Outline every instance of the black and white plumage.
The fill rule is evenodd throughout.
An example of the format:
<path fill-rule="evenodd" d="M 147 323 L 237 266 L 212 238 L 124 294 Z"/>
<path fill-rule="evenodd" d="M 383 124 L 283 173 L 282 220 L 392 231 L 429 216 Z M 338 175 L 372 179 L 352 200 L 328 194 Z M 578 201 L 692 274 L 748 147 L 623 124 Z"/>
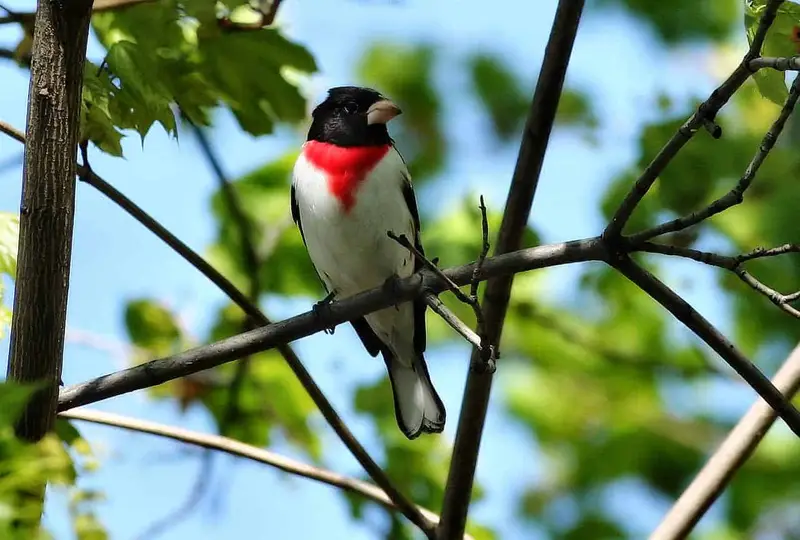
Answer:
<path fill-rule="evenodd" d="M 357 87 L 338 87 L 330 90 L 327 99 L 315 109 L 307 140 L 294 168 L 291 197 L 292 215 L 299 228 L 311 260 L 327 291 L 340 299 L 381 285 L 392 276 L 407 277 L 419 268 L 414 256 L 386 235 L 388 231 L 407 236 L 421 251 L 419 215 L 408 170 L 388 133 L 386 123 L 401 112 L 398 107 L 374 90 Z M 412 440 L 422 433 L 441 433 L 445 423 L 445 408 L 431 382 L 423 354 L 426 342 L 424 301 L 419 300 L 381 310 L 351 322 L 364 346 L 373 357 L 381 353 L 387 366 L 392 387 L 398 426 Z"/>

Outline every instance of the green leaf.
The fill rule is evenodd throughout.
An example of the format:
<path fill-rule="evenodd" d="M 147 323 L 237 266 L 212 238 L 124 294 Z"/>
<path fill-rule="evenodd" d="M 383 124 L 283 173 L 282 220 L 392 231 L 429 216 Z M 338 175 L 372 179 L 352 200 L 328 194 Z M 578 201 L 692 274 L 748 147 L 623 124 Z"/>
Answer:
<path fill-rule="evenodd" d="M 303 72 L 312 72 L 316 70 L 315 62 L 304 48 L 289 41 L 274 29 L 265 29 L 257 32 L 214 34 L 206 36 L 200 35 L 198 46 L 201 62 L 198 68 L 203 75 L 218 91 L 221 99 L 229 106 L 242 128 L 250 134 L 257 135 L 271 133 L 276 122 L 294 122 L 304 119 L 306 114 L 306 102 L 295 86 L 288 82 L 280 72 L 285 65 Z"/>
<path fill-rule="evenodd" d="M 33 385 L 14 383 L 8 381 L 0 382 L 0 426 L 10 426 L 16 422 L 36 389 L 37 385 Z"/>
<path fill-rule="evenodd" d="M 176 134 L 176 122 L 171 107 L 172 95 L 170 91 L 162 82 L 164 75 L 160 71 L 160 66 L 152 58 L 142 54 L 141 47 L 132 41 L 121 40 L 114 43 L 108 50 L 106 61 L 109 70 L 119 81 L 119 87 L 115 89 L 108 108 L 117 126 L 134 128 L 143 139 L 154 122 L 159 122 L 168 133 Z"/>
<path fill-rule="evenodd" d="M 180 348 L 182 333 L 175 317 L 169 309 L 153 300 L 147 299 L 139 299 L 128 302 L 125 309 L 125 324 L 129 337 L 134 345 L 148 352 L 153 357 L 167 356 Z"/>
<path fill-rule="evenodd" d="M 708 2 L 698 2 L 694 0 L 671 0 L 667 3 L 649 0 L 599 0 L 599 6 L 621 6 L 631 13 L 651 26 L 658 36 L 668 44 L 674 44 L 684 41 L 708 40 L 721 41 L 728 38 L 739 14 L 741 0 L 716 0 Z"/>
<path fill-rule="evenodd" d="M 528 108 L 529 98 L 518 78 L 501 58 L 480 52 L 471 56 L 468 62 L 473 90 L 483 105 L 490 118 L 495 136 L 501 141 L 506 142 L 516 135 L 525 117 Z"/>
<path fill-rule="evenodd" d="M 71 422 L 66 419 L 58 417 L 55 422 L 54 430 L 60 440 L 69 446 L 72 446 L 74 442 L 82 438 L 77 428 Z"/>
<path fill-rule="evenodd" d="M 121 140 L 123 135 L 116 127 L 109 110 L 109 105 L 115 89 L 106 73 L 98 73 L 98 67 L 87 60 L 84 70 L 80 126 L 81 131 L 80 136 L 81 140 L 89 140 L 101 150 L 114 156 L 121 157 L 122 153 Z"/>

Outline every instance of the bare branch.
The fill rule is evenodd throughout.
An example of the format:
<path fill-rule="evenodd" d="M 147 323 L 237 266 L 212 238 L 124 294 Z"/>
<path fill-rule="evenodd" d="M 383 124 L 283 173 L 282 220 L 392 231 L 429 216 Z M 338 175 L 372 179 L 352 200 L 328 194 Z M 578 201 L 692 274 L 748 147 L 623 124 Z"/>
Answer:
<path fill-rule="evenodd" d="M 699 337 L 724 359 L 756 392 L 776 410 L 794 433 L 800 436 L 800 414 L 772 384 L 769 379 L 708 321 L 678 295 L 649 272 L 637 265 L 628 256 L 622 256 L 609 263 L 660 304 Z"/>
<path fill-rule="evenodd" d="M 727 486 L 739 468 L 743 466 L 778 417 L 774 409 L 762 400 L 758 400 L 741 419 L 680 497 L 651 536 L 649 540 L 676 540 L 686 538 L 696 524 Z M 773 379 L 774 385 L 790 400 L 800 388 L 800 345 L 797 345 Z"/>
<path fill-rule="evenodd" d="M 25 136 L 23 132 L 17 129 L 4 121 L 0 120 L 0 132 L 5 134 L 24 144 L 25 140 Z"/>
<path fill-rule="evenodd" d="M 526 228 L 562 90 L 566 72 L 584 5 L 584 0 L 559 0 L 534 94 L 528 115 L 495 249 L 495 254 L 504 254 L 519 249 Z M 487 411 L 492 383 L 492 371 L 472 368 L 469 372 L 465 388 L 451 463 L 445 490 L 441 522 L 437 532 L 438 539 L 460 538 L 464 531 L 471 498 L 478 453 Z M 499 344 L 513 280 L 512 274 L 488 281 L 484 294 L 483 310 L 485 317 L 482 340 L 486 343 Z M 474 350 L 470 362 L 471 368 L 483 364 L 480 351 Z"/>
<path fill-rule="evenodd" d="M 184 376 L 217 366 L 243 356 L 268 349 L 321 331 L 325 328 L 344 323 L 372 312 L 416 298 L 428 290 L 435 293 L 447 290 L 447 284 L 427 270 L 398 281 L 392 291 L 380 287 L 331 303 L 324 312 L 317 313 L 312 310 L 283 321 L 271 324 L 212 344 L 199 347 L 163 359 L 155 360 L 63 389 L 59 398 L 59 411 L 66 410 L 163 383 Z M 604 260 L 606 253 L 599 237 L 565 243 L 538 246 L 486 259 L 478 279 L 484 280 L 494 276 L 578 262 Z M 458 285 L 471 283 L 475 263 L 444 270 L 445 274 Z"/>
<path fill-rule="evenodd" d="M 339 474 L 329 470 L 303 463 L 268 450 L 249 445 L 227 437 L 201 433 L 167 425 L 96 410 L 82 408 L 60 413 L 60 417 L 120 428 L 141 433 L 146 433 L 188 444 L 246 459 L 274 467 L 287 473 L 323 483 L 366 498 L 394 511 L 399 510 L 390 498 L 378 487 L 373 484 Z M 428 509 L 417 507 L 433 523 L 438 522 L 439 517 Z M 464 540 L 471 540 L 470 535 L 464 535 Z"/>
<path fill-rule="evenodd" d="M 436 313 L 452 328 L 463 337 L 468 342 L 478 349 L 481 349 L 481 339 L 479 335 L 473 331 L 467 324 L 462 321 L 449 309 L 442 302 L 434 293 L 428 291 L 423 296 L 427 305 Z"/>
<path fill-rule="evenodd" d="M 759 281 L 742 267 L 743 263 L 756 259 L 779 256 L 790 253 L 800 253 L 800 244 L 787 244 L 770 249 L 758 248 L 750 252 L 736 256 L 726 256 L 683 247 L 666 245 L 649 242 L 645 242 L 634 249 L 646 252 L 688 258 L 702 263 L 726 269 L 734 273 L 743 281 L 755 290 L 766 297 L 782 310 L 795 317 L 800 318 L 800 311 L 789 305 L 800 297 L 800 293 L 785 295 L 778 292 Z"/>
<path fill-rule="evenodd" d="M 642 173 L 615 213 L 602 235 L 608 239 L 619 237 L 633 212 L 661 173 L 683 147 L 706 122 L 714 119 L 719 111 L 750 76 L 752 72 L 748 63 L 758 56 L 769 28 L 774 20 L 782 0 L 769 0 L 749 50 L 736 70 L 700 105 L 698 109 L 679 129 L 665 145 Z"/>
<path fill-rule="evenodd" d="M 795 106 L 800 96 L 800 74 L 794 80 L 786 101 L 779 115 L 764 137 L 756 153 L 746 169 L 743 175 L 732 190 L 706 207 L 693 213 L 630 236 L 630 241 L 635 244 L 662 235 L 686 229 L 744 201 L 744 193 L 750 186 L 762 164 L 774 146 Z"/>
<path fill-rule="evenodd" d="M 795 56 L 793 57 L 761 57 L 755 58 L 748 63 L 749 67 L 753 72 L 764 68 L 768 68 L 780 71 L 796 71 L 800 70 L 800 56 Z"/>
<path fill-rule="evenodd" d="M 92 7 L 92 14 L 107 11 L 113 11 L 128 8 L 140 4 L 155 2 L 156 0 L 95 0 Z M 0 25 L 12 23 L 32 23 L 35 17 L 35 13 L 28 12 L 26 13 L 19 13 L 4 9 L 9 14 L 4 17 L 0 17 Z"/>

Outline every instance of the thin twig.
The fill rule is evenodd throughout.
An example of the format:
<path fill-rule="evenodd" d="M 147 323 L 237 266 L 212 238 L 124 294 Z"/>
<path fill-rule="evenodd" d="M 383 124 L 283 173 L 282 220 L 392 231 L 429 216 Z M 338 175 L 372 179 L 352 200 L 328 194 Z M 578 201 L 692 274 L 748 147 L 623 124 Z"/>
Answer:
<path fill-rule="evenodd" d="M 764 399 L 775 409 L 793 432 L 800 437 L 800 413 L 785 398 L 759 369 L 753 364 L 707 320 L 682 298 L 649 272 L 636 264 L 626 255 L 610 261 L 611 265 L 660 304 L 715 351 Z"/>
<path fill-rule="evenodd" d="M 700 210 L 630 236 L 629 241 L 635 244 L 669 233 L 680 231 L 696 225 L 709 218 L 740 203 L 744 200 L 744 193 L 749 188 L 762 164 L 773 148 L 780 135 L 800 96 L 800 75 L 798 75 L 792 84 L 791 89 L 778 117 L 765 135 L 757 151 L 747 167 L 743 175 L 731 191 Z"/>
<path fill-rule="evenodd" d="M 424 295 L 427 304 L 436 312 L 441 315 L 446 322 L 472 344 L 474 335 L 478 335 L 479 343 L 477 349 L 483 353 L 481 357 L 484 365 L 483 369 L 494 370 L 494 348 L 482 337 L 486 334 L 483 329 L 485 325 L 483 313 L 477 298 L 473 295 L 468 295 L 462 292 L 458 286 L 454 283 L 431 261 L 411 243 L 405 235 L 396 236 L 392 231 L 386 231 L 389 237 L 411 252 L 418 261 L 426 268 L 435 274 L 448 285 L 448 290 L 454 293 L 458 300 L 471 307 L 476 318 L 477 334 L 471 331 L 464 333 L 465 324 L 455 314 L 450 311 L 440 302 L 434 302 L 428 298 L 430 294 Z M 481 256 L 476 263 L 474 275 L 479 275 L 485 256 L 482 251 Z M 484 221 L 485 219 L 485 206 L 480 206 L 484 211 Z M 474 286 L 474 278 L 470 286 Z"/>
<path fill-rule="evenodd" d="M 769 0 L 750 47 L 740 64 L 728 78 L 700 105 L 695 113 L 686 121 L 663 147 L 642 173 L 613 216 L 605 230 L 603 236 L 607 239 L 618 238 L 631 215 L 658 177 L 683 147 L 706 121 L 714 119 L 719 111 L 753 73 L 749 66 L 750 60 L 758 57 L 768 30 L 774 20 L 782 0 Z"/>
<path fill-rule="evenodd" d="M 329 470 L 301 462 L 264 449 L 260 448 L 223 436 L 201 433 L 180 428 L 91 409 L 81 408 L 60 413 L 60 417 L 99 424 L 157 436 L 246 459 L 274 467 L 287 473 L 329 485 L 366 498 L 383 506 L 388 509 L 397 511 L 398 507 L 394 503 L 380 488 L 373 484 L 339 474 Z M 418 507 L 423 514 L 434 523 L 439 519 L 437 515 L 425 508 Z M 471 540 L 470 535 L 464 535 L 465 540 Z"/>
<path fill-rule="evenodd" d="M 427 305 L 436 313 L 452 328 L 471 344 L 477 348 L 481 348 L 481 337 L 476 333 L 454 313 L 450 309 L 446 307 L 436 294 L 428 291 L 423 296 Z"/>
<path fill-rule="evenodd" d="M 533 98 L 530 107 L 495 249 L 495 254 L 508 253 L 519 249 L 528 221 L 562 90 L 567 68 L 584 6 L 584 0 L 559 0 Z M 441 522 L 437 532 L 438 538 L 447 540 L 461 536 L 465 527 L 471 499 L 478 454 L 488 406 L 493 377 L 491 373 L 470 368 L 465 387 L 451 463 L 445 488 Z M 495 345 L 499 344 L 514 277 L 509 275 L 488 281 L 485 290 L 482 308 L 485 316 L 485 341 Z M 481 365 L 480 351 L 473 350 L 470 366 Z"/>
<path fill-rule="evenodd" d="M 0 120 L 0 132 L 1 132 L 24 144 L 25 140 L 25 136 L 23 132 L 4 121 Z"/>
<path fill-rule="evenodd" d="M 800 294 L 796 293 L 785 295 L 776 291 L 760 281 L 742 267 L 744 263 L 756 259 L 778 256 L 791 253 L 800 253 L 800 244 L 786 244 L 773 248 L 757 248 L 748 253 L 735 256 L 727 256 L 684 247 L 667 245 L 650 242 L 645 242 L 634 248 L 644 252 L 655 253 L 686 258 L 731 271 L 752 288 L 769 299 L 773 303 L 787 313 L 800 319 L 800 311 L 789 305 L 800 297 Z"/>
<path fill-rule="evenodd" d="M 741 419 L 676 502 L 651 536 L 649 540 L 676 540 L 686 538 L 693 528 L 724 490 L 735 474 L 753 453 L 778 416 L 774 409 L 762 400 L 758 400 Z M 787 399 L 791 399 L 800 387 L 800 345 L 797 345 L 773 379 L 774 384 Z"/>

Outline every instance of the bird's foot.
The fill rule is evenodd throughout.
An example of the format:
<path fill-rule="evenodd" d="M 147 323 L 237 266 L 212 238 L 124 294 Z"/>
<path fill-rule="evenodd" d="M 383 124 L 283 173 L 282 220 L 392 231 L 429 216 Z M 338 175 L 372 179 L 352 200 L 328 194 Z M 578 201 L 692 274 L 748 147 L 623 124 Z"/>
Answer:
<path fill-rule="evenodd" d="M 326 316 L 330 314 L 330 306 L 336 294 L 335 290 L 329 293 L 321 300 L 315 303 L 312 307 L 312 311 L 318 320 L 324 320 Z M 335 326 L 323 328 L 323 331 L 327 334 L 332 335 L 335 331 Z"/>
<path fill-rule="evenodd" d="M 400 288 L 400 284 L 401 278 L 397 274 L 393 273 L 385 280 L 382 286 L 383 290 L 388 294 L 392 296 L 396 296 L 399 292 Z"/>
<path fill-rule="evenodd" d="M 496 370 L 496 360 L 498 356 L 495 346 L 487 345 L 488 350 L 480 352 L 480 358 L 475 362 L 471 366 L 472 371 L 482 374 L 493 374 Z"/>

